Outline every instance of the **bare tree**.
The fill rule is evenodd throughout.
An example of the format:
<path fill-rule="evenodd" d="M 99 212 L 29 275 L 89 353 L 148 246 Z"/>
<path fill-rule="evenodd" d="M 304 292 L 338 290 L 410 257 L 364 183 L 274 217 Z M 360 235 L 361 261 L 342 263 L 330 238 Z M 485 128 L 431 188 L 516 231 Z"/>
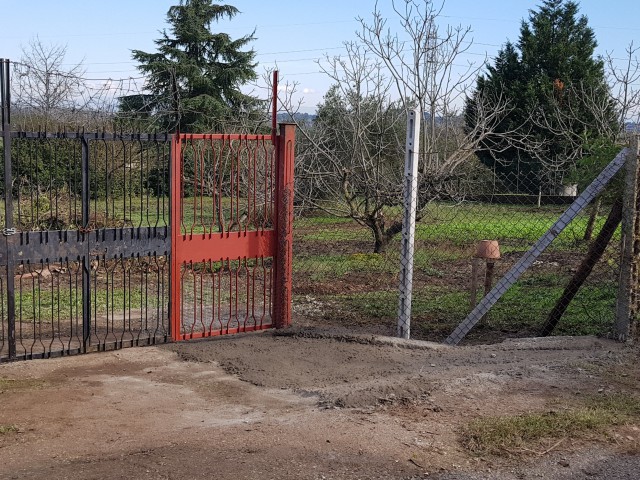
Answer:
<path fill-rule="evenodd" d="M 319 109 L 317 118 L 312 125 L 299 124 L 301 135 L 297 154 L 296 187 L 297 198 L 307 206 L 322 210 L 330 214 L 350 218 L 371 230 L 374 238 L 374 252 L 383 252 L 393 237 L 401 231 L 402 223 L 397 206 L 402 206 L 402 186 L 406 109 L 415 105 L 409 99 L 392 101 L 393 90 L 398 81 L 388 71 L 383 60 L 374 55 L 367 46 L 351 42 L 345 44 L 346 56 L 327 57 L 321 68 L 335 82 Z M 502 98 L 479 94 L 474 97 L 474 127 L 464 130 L 460 115 L 440 116 L 426 128 L 432 162 L 424 161 L 418 192 L 419 204 L 418 221 L 426 215 L 429 202 L 433 200 L 459 198 L 465 194 L 461 185 L 463 167 L 467 166 L 479 144 L 511 108 Z M 293 101 L 297 85 L 286 84 L 280 100 L 291 118 L 295 119 L 300 103 Z M 451 104 L 445 111 L 434 110 L 439 116 L 455 110 Z M 504 133 L 517 139 L 520 132 Z"/>
<path fill-rule="evenodd" d="M 545 145 L 536 152 L 536 156 L 543 167 L 542 171 L 547 177 L 550 185 L 559 186 L 570 172 L 575 170 L 594 140 L 605 141 L 614 143 L 618 135 L 620 126 L 617 120 L 616 104 L 606 84 L 593 86 L 581 82 L 559 89 L 555 89 L 545 108 L 541 106 L 535 109 L 530 117 L 533 124 L 551 134 L 549 137 L 554 139 L 552 149 Z M 589 132 L 588 137 L 584 132 Z"/>
<path fill-rule="evenodd" d="M 303 140 L 299 144 L 297 172 L 297 197 L 307 205 L 353 219 L 371 230 L 374 238 L 374 251 L 382 252 L 394 236 L 402 230 L 398 207 L 402 205 L 402 182 L 406 111 L 419 105 L 424 115 L 421 143 L 417 221 L 426 216 L 428 203 L 436 199 L 457 200 L 464 198 L 466 177 L 463 170 L 473 162 L 475 152 L 512 108 L 500 93 L 476 93 L 472 99 L 472 127 L 465 128 L 462 113 L 467 87 L 475 79 L 480 67 L 469 63 L 460 70 L 458 62 L 471 45 L 469 28 L 455 27 L 439 28 L 440 9 L 430 0 L 391 0 L 396 22 L 393 28 L 375 4 L 372 24 L 360 18 L 359 44 L 347 43 L 345 56 L 329 58 L 320 66 L 335 83 L 328 100 L 339 107 L 336 115 L 326 118 L 328 112 L 321 112 L 312 126 L 299 125 Z M 498 135 L 503 142 L 493 144 L 496 151 L 516 144 L 532 148 L 524 125 Z M 286 85 L 283 105 L 293 119 L 300 104 L 292 101 L 297 85 Z"/>
<path fill-rule="evenodd" d="M 64 64 L 67 51 L 67 47 L 58 45 L 46 45 L 37 37 L 30 42 L 28 47 L 22 47 L 22 54 L 12 85 L 12 94 L 19 111 L 37 117 L 43 128 L 51 127 L 54 122 L 64 122 L 69 111 L 73 111 L 84 81 L 81 77 L 85 72 L 81 62 L 70 67 Z"/>
<path fill-rule="evenodd" d="M 438 8 L 432 0 L 392 0 L 391 4 L 399 32 L 394 27 L 390 21 L 384 17 L 376 2 L 371 23 L 360 17 L 361 29 L 358 36 L 362 43 L 383 63 L 390 74 L 399 96 L 406 109 L 418 104 L 424 115 L 421 143 L 421 172 L 425 175 L 441 176 L 448 174 L 472 155 L 472 151 L 467 150 L 469 139 L 460 136 L 460 123 L 461 109 L 470 83 L 474 81 L 482 66 L 471 63 L 461 64 L 461 56 L 472 47 L 471 27 L 453 26 L 440 27 L 439 23 L 444 1 Z"/>
<path fill-rule="evenodd" d="M 549 109 L 539 108 L 536 114 L 531 117 L 534 124 L 553 134 L 563 146 L 554 156 L 544 147 L 537 157 L 547 175 L 554 185 L 559 185 L 567 176 L 577 183 L 589 184 L 612 157 L 617 148 L 616 142 L 624 131 L 624 120 L 637 106 L 638 99 L 630 82 L 635 81 L 631 61 L 625 72 L 609 73 L 609 84 L 587 86 L 583 83 L 577 83 L 565 88 L 554 88 L 553 96 L 547 104 Z M 587 241 L 591 240 L 603 200 L 600 194 L 592 204 L 583 239 Z M 607 189 L 616 201 L 620 195 L 620 183 L 615 183 Z M 611 57 L 607 62 L 610 68 L 614 69 Z M 634 52 L 632 45 L 627 49 L 630 55 Z M 591 134 L 585 135 L 588 130 Z"/>
<path fill-rule="evenodd" d="M 632 40 L 625 50 L 626 56 L 622 59 L 624 64 L 620 67 L 616 67 L 616 59 L 610 51 L 606 57 L 607 76 L 612 90 L 612 96 L 618 107 L 621 128 L 623 133 L 624 131 L 626 122 L 632 121 L 636 123 L 640 123 L 640 88 L 637 87 L 640 80 L 640 62 L 638 56 L 640 49 Z"/>
<path fill-rule="evenodd" d="M 322 69 L 335 82 L 318 111 L 318 116 L 312 125 L 299 125 L 301 134 L 297 156 L 296 185 L 298 199 L 308 207 L 322 210 L 332 215 L 351 218 L 371 230 L 374 237 L 374 251 L 383 252 L 388 242 L 399 230 L 396 224 L 387 225 L 384 208 L 400 204 L 402 196 L 402 153 L 401 149 L 405 115 L 402 105 L 389 99 L 390 80 L 386 78 L 376 59 L 361 46 L 353 42 L 344 44 L 348 53 L 341 57 L 327 57 Z M 295 90 L 295 85 L 285 85 L 282 97 L 285 110 L 295 119 L 297 105 L 292 100 Z"/>

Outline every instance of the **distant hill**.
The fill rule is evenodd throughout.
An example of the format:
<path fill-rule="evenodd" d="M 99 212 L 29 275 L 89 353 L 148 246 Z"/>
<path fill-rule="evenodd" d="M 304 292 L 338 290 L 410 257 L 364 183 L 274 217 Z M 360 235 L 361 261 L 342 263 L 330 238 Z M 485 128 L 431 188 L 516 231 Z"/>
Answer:
<path fill-rule="evenodd" d="M 310 124 L 315 120 L 316 116 L 315 114 L 301 113 L 297 113 L 292 116 L 287 113 L 279 113 L 277 116 L 278 123 L 282 123 L 293 122 L 303 124 L 307 123 Z"/>

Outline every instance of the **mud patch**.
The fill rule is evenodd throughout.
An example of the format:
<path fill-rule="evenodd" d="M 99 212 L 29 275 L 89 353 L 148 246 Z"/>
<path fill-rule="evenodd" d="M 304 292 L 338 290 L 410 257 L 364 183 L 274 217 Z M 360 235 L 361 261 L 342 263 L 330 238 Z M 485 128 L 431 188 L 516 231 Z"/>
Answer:
<path fill-rule="evenodd" d="M 575 366 L 575 362 L 585 364 L 614 362 L 623 346 L 591 337 L 538 339 L 508 342 L 491 346 L 471 346 L 452 348 L 426 342 L 406 342 L 370 335 L 356 335 L 312 329 L 299 328 L 284 331 L 209 341 L 190 342 L 166 346 L 186 360 L 200 362 L 213 362 L 221 366 L 226 372 L 254 385 L 276 389 L 288 389 L 306 396 L 316 396 L 322 407 L 365 408 L 394 405 L 419 405 L 433 402 L 433 392 L 447 395 L 464 395 L 473 398 L 489 397 L 505 390 L 530 392 L 556 388 L 560 384 L 566 387 L 590 384 L 589 373 Z"/>

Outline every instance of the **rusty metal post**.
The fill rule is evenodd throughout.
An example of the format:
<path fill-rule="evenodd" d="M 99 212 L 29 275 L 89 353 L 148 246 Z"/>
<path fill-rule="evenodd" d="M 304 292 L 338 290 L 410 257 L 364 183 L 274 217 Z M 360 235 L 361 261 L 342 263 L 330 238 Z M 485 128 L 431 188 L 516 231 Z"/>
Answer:
<path fill-rule="evenodd" d="M 180 286 L 181 278 L 181 266 L 178 261 L 178 257 L 175 250 L 178 243 L 178 238 L 181 233 L 181 218 L 182 207 L 181 188 L 182 176 L 181 139 L 179 134 L 174 134 L 172 138 L 170 156 L 170 233 L 171 237 L 170 286 L 170 299 L 169 303 L 170 317 L 170 335 L 174 342 L 182 339 L 181 332 L 181 320 L 180 316 L 181 304 L 181 290 Z"/>
<path fill-rule="evenodd" d="M 277 117 L 278 95 L 278 82 L 279 74 L 278 70 L 273 70 L 272 91 L 272 142 L 275 146 L 276 143 L 277 127 Z"/>
<path fill-rule="evenodd" d="M 291 325 L 292 273 L 293 212 L 295 124 L 280 124 L 280 133 L 277 138 L 276 151 L 277 158 L 276 191 L 277 212 L 276 221 L 277 242 L 274 277 L 274 302 L 273 307 L 274 323 L 276 328 L 283 328 Z"/>

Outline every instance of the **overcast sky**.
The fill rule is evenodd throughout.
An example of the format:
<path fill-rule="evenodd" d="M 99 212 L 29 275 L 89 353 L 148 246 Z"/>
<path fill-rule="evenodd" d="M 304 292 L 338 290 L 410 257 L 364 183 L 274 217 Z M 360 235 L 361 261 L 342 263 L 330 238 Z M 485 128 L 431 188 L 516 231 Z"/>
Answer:
<path fill-rule="evenodd" d="M 0 32 L 0 57 L 19 61 L 22 47 L 37 35 L 43 43 L 67 46 L 67 60 L 70 65 L 82 61 L 86 70 L 86 77 L 99 79 L 136 77 L 140 75 L 131 59 L 131 49 L 152 51 L 159 31 L 166 27 L 166 11 L 178 0 L 111 0 L 107 2 L 79 0 L 0 0 L 2 24 Z M 283 79 L 299 82 L 300 91 L 304 91 L 306 111 L 313 112 L 331 83 L 315 63 L 325 54 L 337 55 L 343 52 L 342 42 L 355 39 L 359 16 L 370 20 L 375 0 L 280 0 L 268 2 L 263 0 L 237 0 L 229 2 L 243 12 L 230 22 L 223 22 L 219 28 L 235 37 L 255 30 L 257 39 L 254 44 L 260 71 L 277 63 Z M 461 64 L 470 61 L 482 63 L 486 57 L 492 58 L 506 40 L 517 40 L 521 19 L 528 17 L 528 10 L 536 7 L 541 2 L 525 0 L 447 0 L 442 11 L 442 24 L 471 26 L 474 43 L 461 59 Z M 614 57 L 622 58 L 626 47 L 633 39 L 640 46 L 640 2 L 636 0 L 583 0 L 580 4 L 581 13 L 587 16 L 599 42 L 599 53 L 613 52 Z M 379 0 L 380 9 L 390 14 L 391 0 Z"/>

